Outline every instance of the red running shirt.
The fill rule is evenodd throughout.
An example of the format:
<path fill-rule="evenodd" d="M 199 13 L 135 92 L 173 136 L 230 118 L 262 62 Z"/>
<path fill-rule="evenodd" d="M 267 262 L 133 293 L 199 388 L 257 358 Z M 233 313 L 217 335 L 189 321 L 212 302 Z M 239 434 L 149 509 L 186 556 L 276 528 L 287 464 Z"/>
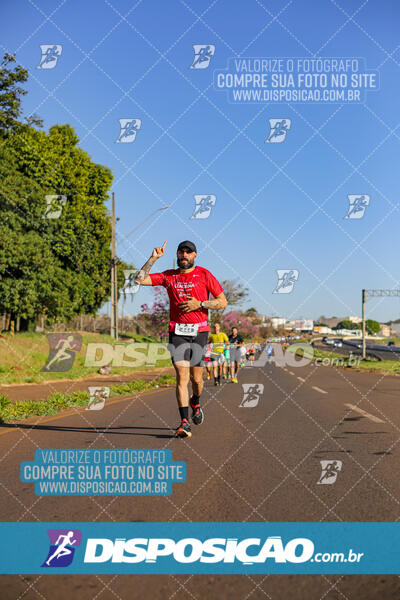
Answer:
<path fill-rule="evenodd" d="M 198 331 L 211 331 L 207 323 L 208 314 L 208 310 L 203 308 L 183 314 L 178 305 L 187 300 L 191 296 L 201 301 L 208 301 L 210 292 L 215 298 L 223 292 L 223 288 L 215 277 L 207 269 L 197 266 L 189 273 L 182 273 L 178 270 L 167 270 L 161 273 L 150 274 L 151 281 L 153 286 L 161 285 L 166 288 L 169 297 L 170 305 L 170 318 L 169 331 L 174 331 L 175 323 L 200 323 Z"/>

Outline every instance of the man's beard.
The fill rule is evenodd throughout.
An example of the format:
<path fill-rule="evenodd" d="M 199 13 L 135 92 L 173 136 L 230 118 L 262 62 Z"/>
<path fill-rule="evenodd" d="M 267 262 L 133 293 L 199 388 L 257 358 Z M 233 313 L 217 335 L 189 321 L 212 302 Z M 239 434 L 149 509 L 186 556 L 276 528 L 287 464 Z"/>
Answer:
<path fill-rule="evenodd" d="M 186 270 L 192 268 L 194 264 L 194 261 L 190 261 L 187 259 L 186 258 L 187 262 L 182 262 L 183 259 L 179 259 L 178 257 L 177 262 L 178 266 L 182 269 Z"/>

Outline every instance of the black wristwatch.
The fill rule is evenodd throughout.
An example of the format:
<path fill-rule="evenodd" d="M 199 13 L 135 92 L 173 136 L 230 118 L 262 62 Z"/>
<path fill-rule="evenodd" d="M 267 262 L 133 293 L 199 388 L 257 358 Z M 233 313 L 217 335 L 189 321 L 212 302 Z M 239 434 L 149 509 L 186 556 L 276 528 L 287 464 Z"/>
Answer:
<path fill-rule="evenodd" d="M 204 301 L 201 301 L 200 304 L 201 308 L 204 308 Z"/>

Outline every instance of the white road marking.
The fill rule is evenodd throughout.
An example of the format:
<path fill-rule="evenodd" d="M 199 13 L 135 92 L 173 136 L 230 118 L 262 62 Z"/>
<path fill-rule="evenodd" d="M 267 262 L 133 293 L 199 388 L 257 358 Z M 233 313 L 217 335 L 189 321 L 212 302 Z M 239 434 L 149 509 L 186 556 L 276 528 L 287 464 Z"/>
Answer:
<path fill-rule="evenodd" d="M 311 386 L 312 388 L 313 389 L 323 394 L 327 394 L 328 392 L 316 386 Z"/>
<path fill-rule="evenodd" d="M 303 382 L 307 381 L 305 379 L 298 376 L 297 378 L 301 381 Z"/>
<path fill-rule="evenodd" d="M 384 423 L 385 421 L 365 411 L 354 405 L 350 404 L 346 404 L 344 405 L 348 407 L 352 410 L 359 413 L 365 417 L 376 423 Z"/>
<path fill-rule="evenodd" d="M 288 371 L 289 373 L 290 374 L 294 376 L 295 374 L 292 372 Z"/>

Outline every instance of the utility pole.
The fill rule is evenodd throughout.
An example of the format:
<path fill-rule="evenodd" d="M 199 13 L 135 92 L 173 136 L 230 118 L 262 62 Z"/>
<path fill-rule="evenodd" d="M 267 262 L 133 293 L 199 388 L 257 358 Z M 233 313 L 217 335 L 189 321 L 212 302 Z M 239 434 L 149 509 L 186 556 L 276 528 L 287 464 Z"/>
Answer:
<path fill-rule="evenodd" d="M 365 360 L 366 358 L 366 329 L 365 314 L 366 292 L 365 288 L 362 291 L 362 359 Z"/>
<path fill-rule="evenodd" d="M 115 230 L 115 194 L 113 191 L 112 196 L 112 238 L 111 261 L 111 335 L 114 339 L 118 339 L 118 312 L 117 289 L 117 274 L 116 253 Z"/>

